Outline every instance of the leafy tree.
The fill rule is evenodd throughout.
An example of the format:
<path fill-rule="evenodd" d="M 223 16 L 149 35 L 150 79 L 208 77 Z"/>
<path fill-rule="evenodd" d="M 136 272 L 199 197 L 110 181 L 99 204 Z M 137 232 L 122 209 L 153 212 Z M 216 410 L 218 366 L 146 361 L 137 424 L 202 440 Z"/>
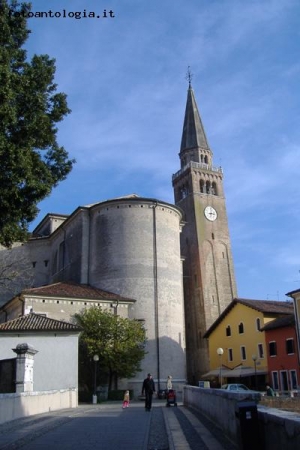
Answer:
<path fill-rule="evenodd" d="M 18 4 L 15 0 L 9 5 L 7 0 L 0 0 L 0 165 L 1 169 L 0 176 L 1 195 L 0 208 L 0 244 L 10 246 L 14 241 L 26 239 L 27 235 L 28 225 L 36 216 L 38 212 L 37 203 L 49 195 L 53 187 L 66 178 L 72 167 L 74 160 L 68 159 L 68 154 L 64 148 L 59 146 L 56 139 L 57 131 L 56 124 L 62 120 L 70 111 L 68 107 L 65 94 L 56 92 L 57 86 L 54 82 L 55 68 L 55 60 L 46 55 L 34 55 L 31 61 L 27 62 L 26 51 L 23 47 L 30 33 L 27 27 L 26 15 L 32 7 L 27 3 Z"/>
<path fill-rule="evenodd" d="M 74 315 L 77 321 L 85 330 L 81 333 L 79 350 L 81 362 L 87 360 L 87 367 L 95 354 L 99 355 L 99 364 L 103 375 L 103 371 L 107 375 L 109 383 L 109 390 L 111 390 L 114 382 L 114 388 L 118 389 L 118 378 L 132 378 L 140 369 L 140 364 L 145 355 L 144 345 L 146 338 L 146 333 L 144 327 L 139 321 L 127 319 L 100 309 L 102 308 L 93 307 L 85 310 L 79 314 Z"/>

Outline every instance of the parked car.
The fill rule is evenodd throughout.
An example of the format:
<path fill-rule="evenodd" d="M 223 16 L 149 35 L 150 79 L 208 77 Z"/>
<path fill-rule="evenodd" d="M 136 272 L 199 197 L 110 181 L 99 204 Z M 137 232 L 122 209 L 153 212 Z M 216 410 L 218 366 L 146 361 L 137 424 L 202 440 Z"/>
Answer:
<path fill-rule="evenodd" d="M 239 392 L 254 393 L 258 393 L 260 392 L 249 389 L 246 385 L 238 383 L 235 383 L 231 384 L 225 384 L 220 388 L 231 392 Z"/>

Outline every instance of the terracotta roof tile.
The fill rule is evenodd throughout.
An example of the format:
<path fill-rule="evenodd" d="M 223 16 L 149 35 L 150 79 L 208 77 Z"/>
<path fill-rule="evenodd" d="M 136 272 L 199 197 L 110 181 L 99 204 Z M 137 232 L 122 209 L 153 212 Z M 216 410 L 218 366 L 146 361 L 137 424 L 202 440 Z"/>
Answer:
<path fill-rule="evenodd" d="M 291 314 L 294 310 L 294 306 L 292 301 L 282 301 L 260 300 L 254 300 L 238 298 L 237 302 L 245 305 L 264 313 L 268 313 Z"/>
<path fill-rule="evenodd" d="M 23 290 L 22 293 L 24 295 L 36 295 L 40 296 L 61 297 L 67 297 L 89 299 L 116 300 L 133 301 L 135 300 L 124 297 L 114 293 L 93 287 L 87 284 L 79 284 L 68 282 L 59 282 L 54 284 L 33 288 Z"/>
<path fill-rule="evenodd" d="M 82 331 L 82 327 L 70 323 L 53 319 L 40 315 L 34 313 L 30 313 L 30 314 L 22 316 L 16 319 L 0 324 L 0 332 L 10 332 L 33 331 L 59 331 L 61 332 L 66 331 L 70 332 L 71 331 L 77 332 Z"/>

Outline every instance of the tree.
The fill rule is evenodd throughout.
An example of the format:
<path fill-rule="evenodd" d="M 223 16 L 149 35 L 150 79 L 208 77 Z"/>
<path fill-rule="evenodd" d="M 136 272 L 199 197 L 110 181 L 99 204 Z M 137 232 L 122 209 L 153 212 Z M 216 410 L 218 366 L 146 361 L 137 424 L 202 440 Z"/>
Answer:
<path fill-rule="evenodd" d="M 107 311 L 104 311 L 97 307 L 86 309 L 81 313 L 75 315 L 76 320 L 83 329 L 80 339 L 80 359 L 91 360 L 95 354 L 99 354 L 99 361 L 102 373 L 105 372 L 108 378 L 110 391 L 114 381 L 114 388 L 117 389 L 119 378 L 132 378 L 140 369 L 140 364 L 145 355 L 145 348 L 146 333 L 144 327 L 139 321 L 122 318 Z"/>
<path fill-rule="evenodd" d="M 37 203 L 50 194 L 52 189 L 69 174 L 75 161 L 68 158 L 68 154 L 64 148 L 59 146 L 56 139 L 57 131 L 56 124 L 62 120 L 70 111 L 68 107 L 65 94 L 56 92 L 57 86 L 54 82 L 55 68 L 55 60 L 46 55 L 34 55 L 31 61 L 27 62 L 26 51 L 23 47 L 30 33 L 27 27 L 27 15 L 31 8 L 30 4 L 26 3 L 18 4 L 15 0 L 9 5 L 7 0 L 0 0 L 0 165 L 1 169 L 0 176 L 1 193 L 0 212 L 0 244 L 8 247 L 16 240 L 24 241 L 28 234 L 28 225 L 36 216 L 38 212 Z"/>
<path fill-rule="evenodd" d="M 17 246 L 7 249 L 0 246 L 0 294 L 1 292 L 0 301 L 0 305 L 11 298 L 14 295 L 19 294 L 22 289 L 31 287 L 34 277 L 34 273 L 32 263 L 25 252 L 23 246 Z"/>

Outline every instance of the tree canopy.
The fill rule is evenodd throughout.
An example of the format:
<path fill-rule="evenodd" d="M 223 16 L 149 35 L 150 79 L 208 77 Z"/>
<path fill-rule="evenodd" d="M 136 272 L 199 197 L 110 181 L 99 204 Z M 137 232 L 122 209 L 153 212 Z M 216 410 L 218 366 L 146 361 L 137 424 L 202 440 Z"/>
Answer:
<path fill-rule="evenodd" d="M 80 337 L 80 356 L 81 362 L 85 359 L 91 360 L 96 353 L 99 357 L 101 372 L 107 374 L 110 390 L 114 381 L 114 388 L 117 388 L 117 383 L 119 378 L 132 378 L 140 369 L 140 364 L 145 355 L 145 348 L 146 333 L 142 324 L 136 320 L 132 320 L 114 315 L 95 306 L 85 310 L 81 313 L 75 315 L 76 321 L 83 327 L 83 331 Z"/>
<path fill-rule="evenodd" d="M 30 10 L 31 6 L 27 3 L 18 4 L 15 0 L 10 4 L 5 0 L 0 0 L 0 165 L 1 169 L 0 176 L 0 244 L 10 246 L 14 241 L 26 239 L 29 224 L 36 216 L 38 212 L 37 203 L 49 195 L 51 191 L 60 181 L 64 180 L 72 168 L 74 160 L 69 159 L 67 151 L 58 145 L 56 124 L 62 120 L 70 111 L 67 105 L 66 94 L 57 92 L 57 86 L 54 82 L 55 70 L 55 60 L 46 55 L 34 55 L 31 61 L 27 61 L 26 51 L 23 47 L 30 33 L 27 27 L 26 13 Z"/>

